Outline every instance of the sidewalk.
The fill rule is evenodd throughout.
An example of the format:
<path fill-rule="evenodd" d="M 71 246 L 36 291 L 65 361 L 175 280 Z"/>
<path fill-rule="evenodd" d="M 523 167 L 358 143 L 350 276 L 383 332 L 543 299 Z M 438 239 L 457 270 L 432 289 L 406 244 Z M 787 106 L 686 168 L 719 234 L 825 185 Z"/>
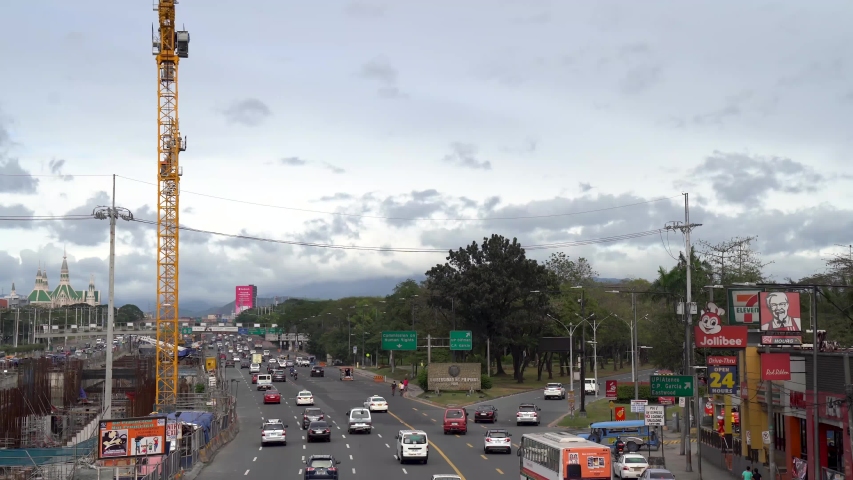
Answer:
<path fill-rule="evenodd" d="M 680 443 L 670 444 L 667 442 L 663 447 L 663 452 L 659 451 L 652 451 L 650 457 L 658 457 L 664 455 L 666 463 L 666 467 L 678 480 L 700 480 L 697 452 L 697 446 L 695 442 L 691 442 L 691 450 L 692 472 L 686 472 L 686 456 L 679 455 L 681 446 Z M 718 467 L 707 462 L 702 462 L 702 479 L 715 480 L 720 480 L 739 477 L 739 472 L 735 473 Z M 648 455 L 645 451 L 640 453 Z"/>
<path fill-rule="evenodd" d="M 408 385 L 409 391 L 406 396 L 416 397 L 422 394 L 423 390 L 414 382 L 410 378 L 409 387 Z M 361 377 L 368 378 L 373 381 L 375 374 L 369 371 L 364 370 L 357 368 L 353 369 L 353 373 Z M 383 383 L 390 385 L 393 381 L 394 380 L 389 381 L 386 377 L 383 377 Z M 390 386 L 388 387 L 390 390 Z"/>

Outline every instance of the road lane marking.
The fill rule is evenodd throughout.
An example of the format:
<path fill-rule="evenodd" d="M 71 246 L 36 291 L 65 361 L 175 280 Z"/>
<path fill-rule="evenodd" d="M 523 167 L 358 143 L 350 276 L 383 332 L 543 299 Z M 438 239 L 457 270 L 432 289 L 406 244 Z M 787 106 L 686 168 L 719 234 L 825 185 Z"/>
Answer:
<path fill-rule="evenodd" d="M 352 468 L 352 473 L 355 474 L 356 474 L 356 469 L 354 468 Z"/>
<path fill-rule="evenodd" d="M 346 436 L 342 434 L 341 437 L 342 438 L 346 438 Z"/>
<path fill-rule="evenodd" d="M 473 448 L 473 445 L 469 444 L 471 443 L 466 443 L 466 444 L 468 447 Z"/>
<path fill-rule="evenodd" d="M 446 462 L 462 480 L 466 480 L 466 478 L 461 472 L 458 468 L 447 456 L 433 441 L 429 440 L 429 444 Z M 411 430 L 416 430 L 416 429 L 404 421 L 394 413 L 388 412 L 392 417 Z M 404 468 L 404 473 L 407 473 Z"/>
<path fill-rule="evenodd" d="M 389 448 L 390 449 L 389 443 L 388 445 L 387 443 L 385 444 L 386 448 Z"/>
<path fill-rule="evenodd" d="M 435 419 L 431 419 L 432 422 L 436 422 L 436 420 Z"/>
<path fill-rule="evenodd" d="M 411 410 L 418 411 L 418 409 L 414 407 L 411 408 L 413 409 Z"/>
<path fill-rule="evenodd" d="M 252 461 L 254 462 L 257 461 L 257 457 L 254 457 Z"/>
<path fill-rule="evenodd" d="M 456 439 L 457 438 L 460 438 L 460 435 L 459 434 L 455 434 Z"/>
<path fill-rule="evenodd" d="M 248 475 L 250 470 L 247 469 L 244 473 L 244 476 L 247 476 Z"/>
<path fill-rule="evenodd" d="M 484 459 L 486 459 L 487 461 L 488 457 L 484 454 L 479 455 Z"/>
<path fill-rule="evenodd" d="M 298 474 L 301 475 L 302 475 L 303 470 L 301 469 L 299 469 Z"/>
<path fill-rule="evenodd" d="M 496 468 L 496 470 L 499 474 L 503 475 L 504 473 L 500 468 Z"/>
<path fill-rule="evenodd" d="M 382 438 L 382 435 L 381 434 L 377 434 L 379 438 Z"/>
<path fill-rule="evenodd" d="M 259 446 L 259 451 L 263 450 L 262 449 L 262 445 L 260 448 Z"/>
<path fill-rule="evenodd" d="M 423 412 L 422 414 L 423 416 L 427 416 L 429 415 L 425 412 Z"/>
<path fill-rule="evenodd" d="M 352 460 L 353 460 L 353 456 L 351 455 L 349 455 L 349 459 Z"/>
<path fill-rule="evenodd" d="M 404 474 L 408 474 L 407 470 L 404 468 L 402 468 L 402 470 Z"/>
<path fill-rule="evenodd" d="M 346 444 L 346 448 L 349 449 L 350 447 L 350 445 L 348 444 Z"/>
<path fill-rule="evenodd" d="M 517 448 L 519 448 L 519 444 L 515 443 L 511 444 Z"/>
<path fill-rule="evenodd" d="M 301 458 L 301 461 L 303 462 L 305 461 L 305 457 L 304 454 Z"/>
<path fill-rule="evenodd" d="M 303 449 L 306 449 L 306 445 L 303 445 Z"/>

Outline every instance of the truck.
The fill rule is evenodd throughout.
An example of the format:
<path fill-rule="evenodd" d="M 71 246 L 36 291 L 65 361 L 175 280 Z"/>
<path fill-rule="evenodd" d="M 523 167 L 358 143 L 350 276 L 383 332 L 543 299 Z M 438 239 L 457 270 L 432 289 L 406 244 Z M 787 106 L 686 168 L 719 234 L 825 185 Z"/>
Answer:
<path fill-rule="evenodd" d="M 262 354 L 258 353 L 254 353 L 252 356 L 252 363 L 256 364 L 260 364 L 259 365 L 263 363 L 263 358 Z"/>

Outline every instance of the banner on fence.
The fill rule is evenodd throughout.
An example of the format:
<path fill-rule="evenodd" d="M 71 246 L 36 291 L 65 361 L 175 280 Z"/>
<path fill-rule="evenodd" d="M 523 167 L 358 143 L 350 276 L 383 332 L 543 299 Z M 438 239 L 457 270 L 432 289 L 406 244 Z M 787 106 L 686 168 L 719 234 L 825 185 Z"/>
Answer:
<path fill-rule="evenodd" d="M 110 420 L 99 421 L 98 443 L 98 459 L 109 459 L 163 455 L 166 448 L 167 421 L 166 417 L 140 417 Z"/>

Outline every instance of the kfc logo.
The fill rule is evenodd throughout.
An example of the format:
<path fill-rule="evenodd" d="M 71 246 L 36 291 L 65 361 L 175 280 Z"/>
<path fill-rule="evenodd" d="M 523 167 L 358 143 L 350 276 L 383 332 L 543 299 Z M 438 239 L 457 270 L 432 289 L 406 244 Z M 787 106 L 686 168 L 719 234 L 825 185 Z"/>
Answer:
<path fill-rule="evenodd" d="M 723 326 L 717 325 L 716 333 L 706 333 L 706 327 L 701 324 L 695 327 L 694 332 L 696 348 L 709 348 L 730 349 L 745 348 L 747 345 L 747 327 L 743 326 Z"/>
<path fill-rule="evenodd" d="M 713 303 L 708 303 L 705 310 L 701 311 L 701 317 L 699 321 L 699 328 L 707 335 L 711 335 L 719 333 L 722 329 L 720 317 L 725 314 L 725 310 L 718 307 Z"/>

